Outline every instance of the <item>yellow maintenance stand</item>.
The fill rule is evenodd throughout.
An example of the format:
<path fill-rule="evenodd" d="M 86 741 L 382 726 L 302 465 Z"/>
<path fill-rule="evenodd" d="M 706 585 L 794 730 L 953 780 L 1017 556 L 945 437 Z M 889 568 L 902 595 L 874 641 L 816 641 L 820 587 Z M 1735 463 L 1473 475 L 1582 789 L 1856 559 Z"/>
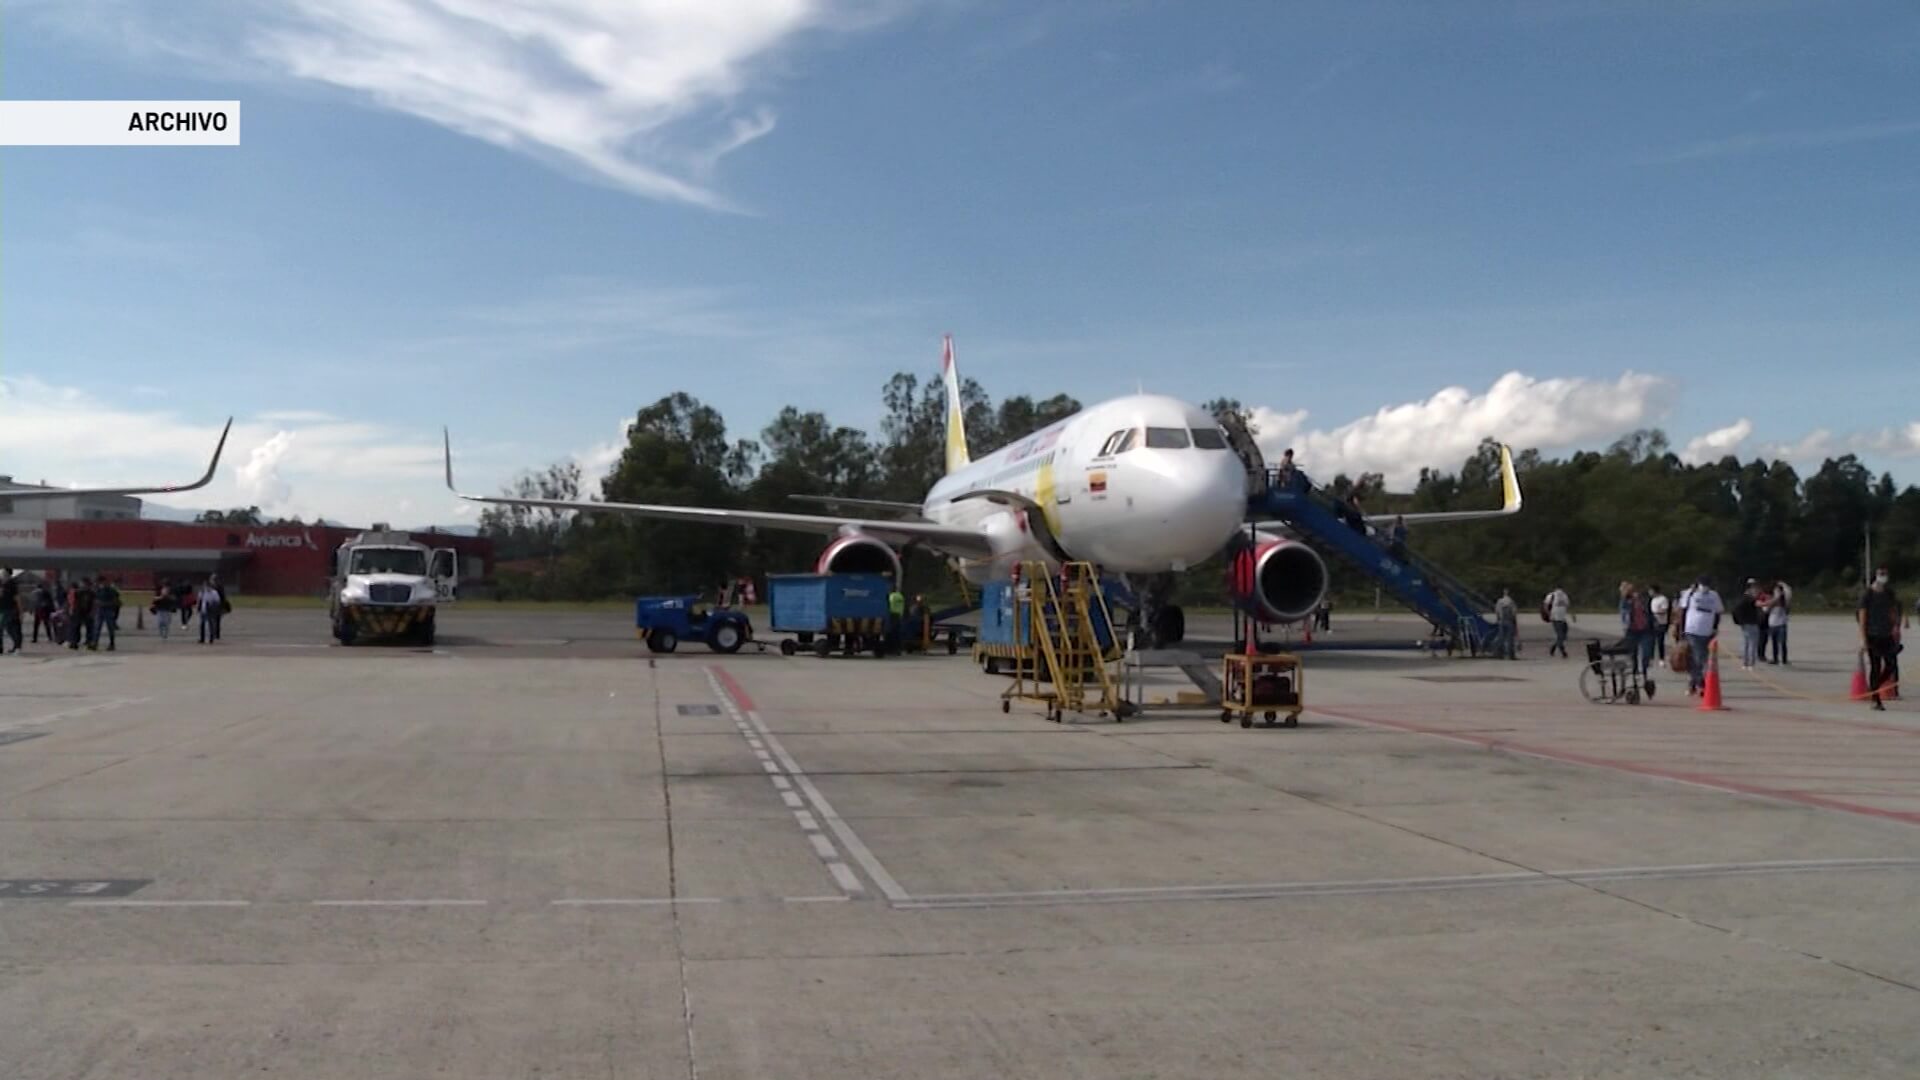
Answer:
<path fill-rule="evenodd" d="M 1091 711 L 1120 720 L 1125 709 L 1114 667 L 1124 653 L 1093 566 L 1084 562 L 1069 562 L 1053 573 L 1043 562 L 1022 563 L 1015 602 L 1027 632 L 1015 635 L 1013 651 L 1014 681 L 1002 695 L 1002 712 L 1008 712 L 1015 698 L 1042 702 L 1051 721 L 1062 722 L 1066 711 L 1085 713 Z M 1106 643 L 1102 644 L 1100 627 L 1105 627 Z"/>

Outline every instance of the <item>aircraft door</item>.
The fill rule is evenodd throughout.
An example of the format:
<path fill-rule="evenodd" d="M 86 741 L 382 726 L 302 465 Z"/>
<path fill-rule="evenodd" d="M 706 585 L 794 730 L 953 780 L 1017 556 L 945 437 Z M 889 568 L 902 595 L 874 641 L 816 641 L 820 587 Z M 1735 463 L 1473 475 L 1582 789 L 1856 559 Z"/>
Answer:
<path fill-rule="evenodd" d="M 1076 483 L 1085 483 L 1084 478 L 1075 475 L 1071 459 L 1070 447 L 1063 443 L 1055 451 L 1052 468 L 1055 476 L 1063 479 L 1055 484 L 1055 502 L 1059 505 L 1072 503 L 1073 489 Z"/>
<path fill-rule="evenodd" d="M 434 583 L 437 601 L 444 603 L 453 601 L 457 598 L 458 564 L 456 551 L 449 548 L 438 548 L 433 550 L 431 564 L 431 577 Z"/>

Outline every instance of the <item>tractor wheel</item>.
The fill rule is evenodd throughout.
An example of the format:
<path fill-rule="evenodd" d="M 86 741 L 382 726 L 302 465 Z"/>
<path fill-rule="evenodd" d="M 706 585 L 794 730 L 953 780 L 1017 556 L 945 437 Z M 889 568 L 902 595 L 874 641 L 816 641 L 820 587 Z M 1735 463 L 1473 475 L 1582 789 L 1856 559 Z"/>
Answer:
<path fill-rule="evenodd" d="M 650 632 L 646 640 L 650 650 L 657 653 L 671 653 L 676 650 L 678 643 L 678 637 L 673 631 L 662 629 L 657 629 Z"/>
<path fill-rule="evenodd" d="M 709 646 L 713 651 L 724 654 L 736 653 L 741 647 L 744 641 L 744 636 L 739 626 L 731 622 L 724 622 L 714 628 L 709 639 Z"/>
<path fill-rule="evenodd" d="M 827 638 L 823 636 L 815 639 L 813 646 L 813 650 L 816 656 L 821 658 L 825 658 L 832 654 L 832 642 Z"/>
<path fill-rule="evenodd" d="M 794 656 L 798 650 L 794 639 L 788 638 L 781 641 L 779 647 L 780 651 L 783 656 L 790 657 Z"/>

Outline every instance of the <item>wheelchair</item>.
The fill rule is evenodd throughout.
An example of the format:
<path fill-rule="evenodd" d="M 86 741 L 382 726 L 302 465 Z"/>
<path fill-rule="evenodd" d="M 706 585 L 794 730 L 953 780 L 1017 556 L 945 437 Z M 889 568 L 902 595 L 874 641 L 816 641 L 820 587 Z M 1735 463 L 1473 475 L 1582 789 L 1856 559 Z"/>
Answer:
<path fill-rule="evenodd" d="M 1591 703 L 1638 705 L 1642 700 L 1651 701 L 1655 693 L 1655 683 L 1646 673 L 1635 668 L 1635 643 L 1628 637 L 1604 647 L 1599 640 L 1587 640 L 1586 645 L 1587 661 L 1578 675 L 1581 694 Z"/>

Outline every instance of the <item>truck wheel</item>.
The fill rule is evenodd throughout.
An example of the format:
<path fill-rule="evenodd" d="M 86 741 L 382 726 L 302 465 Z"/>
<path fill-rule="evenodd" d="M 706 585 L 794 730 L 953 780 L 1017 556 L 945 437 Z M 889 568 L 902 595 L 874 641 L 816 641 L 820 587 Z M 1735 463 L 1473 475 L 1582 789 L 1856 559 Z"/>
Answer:
<path fill-rule="evenodd" d="M 428 618 L 421 626 L 418 632 L 419 641 L 424 646 L 430 647 L 435 643 L 436 627 L 434 618 Z"/>
<path fill-rule="evenodd" d="M 350 621 L 336 621 L 334 628 L 334 635 L 339 643 L 343 646 L 350 646 L 354 643 L 355 631 Z"/>
<path fill-rule="evenodd" d="M 796 643 L 791 639 L 783 639 L 780 643 L 779 648 L 782 655 L 788 657 L 794 656 L 797 651 Z"/>
<path fill-rule="evenodd" d="M 816 656 L 823 658 L 828 657 L 832 651 L 831 642 L 825 637 L 820 637 L 815 639 L 813 646 L 813 650 Z"/>
<path fill-rule="evenodd" d="M 710 648 L 716 652 L 726 654 L 736 653 L 740 649 L 744 639 L 740 627 L 732 622 L 718 624 L 713 630 L 709 642 Z"/>
<path fill-rule="evenodd" d="M 650 650 L 659 653 L 673 653 L 677 647 L 678 641 L 677 635 L 673 631 L 662 629 L 656 629 L 650 633 L 647 642 Z"/>

